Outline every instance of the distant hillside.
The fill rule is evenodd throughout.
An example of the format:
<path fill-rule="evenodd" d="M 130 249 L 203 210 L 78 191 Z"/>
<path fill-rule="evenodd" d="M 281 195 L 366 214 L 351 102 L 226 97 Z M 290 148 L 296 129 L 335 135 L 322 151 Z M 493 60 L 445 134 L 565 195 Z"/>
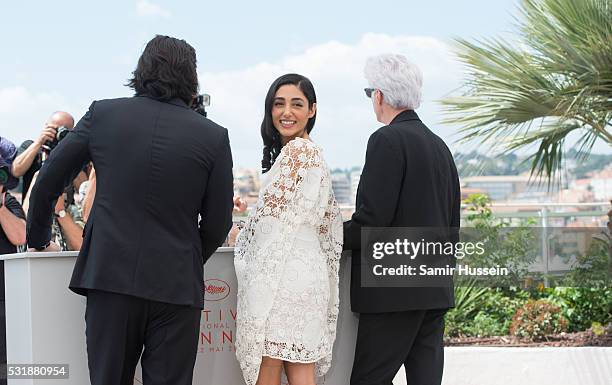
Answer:
<path fill-rule="evenodd" d="M 591 154 L 587 159 L 583 161 L 581 160 L 575 161 L 575 167 L 573 168 L 573 172 L 577 179 L 585 178 L 589 172 L 600 170 L 611 164 L 612 164 L 612 154 Z M 568 158 L 575 159 L 577 153 L 578 152 L 572 149 L 568 154 Z"/>
<path fill-rule="evenodd" d="M 518 175 L 525 172 L 529 172 L 531 168 L 531 161 L 526 157 L 522 157 L 512 154 L 502 155 L 491 157 L 473 151 L 467 154 L 461 153 L 455 153 L 454 155 L 458 170 L 460 176 L 464 177 L 468 176 L 485 175 Z M 566 166 L 566 171 L 573 177 L 578 179 L 586 177 L 589 172 L 596 171 L 601 169 L 612 163 L 612 154 L 591 154 L 588 158 L 584 159 L 576 158 L 577 152 L 572 149 L 567 154 L 565 160 Z"/>

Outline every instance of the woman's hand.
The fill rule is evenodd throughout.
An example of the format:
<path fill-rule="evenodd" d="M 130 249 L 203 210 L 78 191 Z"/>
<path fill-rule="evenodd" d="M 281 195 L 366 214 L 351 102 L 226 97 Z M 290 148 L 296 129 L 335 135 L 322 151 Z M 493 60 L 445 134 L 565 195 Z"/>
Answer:
<path fill-rule="evenodd" d="M 242 200 L 243 199 L 239 196 L 234 196 L 233 201 L 234 204 L 233 211 L 237 213 L 241 213 L 246 211 L 248 206 L 246 202 Z"/>

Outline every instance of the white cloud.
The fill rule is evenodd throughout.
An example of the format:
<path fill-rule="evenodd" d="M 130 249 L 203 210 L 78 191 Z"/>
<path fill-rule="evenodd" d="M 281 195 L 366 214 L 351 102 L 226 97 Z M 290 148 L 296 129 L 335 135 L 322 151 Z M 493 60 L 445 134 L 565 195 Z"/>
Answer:
<path fill-rule="evenodd" d="M 57 93 L 47 93 L 33 92 L 22 86 L 17 86 L 0 89 L 0 135 L 7 138 L 12 141 L 18 146 L 26 139 L 33 139 L 38 136 L 42 129 L 46 120 L 54 111 L 61 110 L 69 112 L 78 120 L 86 110 L 87 104 L 80 105 L 74 102 L 70 102 L 64 97 Z"/>
<path fill-rule="evenodd" d="M 212 95 L 212 104 L 209 109 L 209 117 L 229 129 L 235 165 L 252 168 L 259 168 L 262 148 L 259 131 L 262 117 L 265 94 L 273 80 L 284 73 L 297 72 L 309 77 L 314 84 L 318 99 L 317 123 L 312 134 L 314 140 L 323 147 L 326 159 L 330 167 L 348 167 L 362 164 L 368 136 L 382 124 L 377 122 L 371 108 L 370 100 L 365 97 L 363 90 L 367 85 L 363 75 L 363 66 L 367 57 L 375 54 L 389 52 L 401 53 L 420 66 L 424 74 L 424 96 L 421 108 L 417 111 L 427 125 L 451 144 L 452 128 L 439 125 L 440 108 L 434 101 L 457 87 L 460 80 L 459 66 L 445 43 L 435 38 L 412 36 L 392 36 L 381 34 L 367 34 L 354 44 L 332 41 L 310 47 L 296 54 L 290 54 L 276 62 L 263 62 L 241 70 L 220 72 L 205 72 L 200 74 L 202 90 Z M 65 110 L 73 114 L 78 121 L 91 101 L 16 86 L 0 90 L 0 134 L 19 144 L 22 140 L 34 138 L 40 131 L 49 114 L 56 110 Z M 206 57 L 206 52 L 199 52 L 200 57 Z"/>
<path fill-rule="evenodd" d="M 169 18 L 172 14 L 167 10 L 158 5 L 146 0 L 139 0 L 137 4 L 137 15 L 144 17 L 154 17 Z"/>
<path fill-rule="evenodd" d="M 422 106 L 417 112 L 429 127 L 444 138 L 449 145 L 456 138 L 450 138 L 454 129 L 437 124 L 441 120 L 440 107 L 434 102 L 459 86 L 460 68 L 447 45 L 436 38 L 415 36 L 391 36 L 383 34 L 366 34 L 355 45 L 332 41 L 311 47 L 298 54 L 288 56 L 275 63 L 260 63 L 244 70 L 210 73 L 205 71 L 200 77 L 203 91 L 212 94 L 212 104 L 209 110 L 209 117 L 228 128 L 230 132 L 235 164 L 246 167 L 258 167 L 261 157 L 261 143 L 259 128 L 261 122 L 265 95 L 269 86 L 276 77 L 289 72 L 297 72 L 310 78 L 314 84 L 318 100 L 317 122 L 312 134 L 314 140 L 322 144 L 329 167 L 349 167 L 363 163 L 368 136 L 381 125 L 376 121 L 370 102 L 362 91 L 367 85 L 363 75 L 363 66 L 368 56 L 389 52 L 404 54 L 422 69 L 424 76 L 424 96 Z"/>

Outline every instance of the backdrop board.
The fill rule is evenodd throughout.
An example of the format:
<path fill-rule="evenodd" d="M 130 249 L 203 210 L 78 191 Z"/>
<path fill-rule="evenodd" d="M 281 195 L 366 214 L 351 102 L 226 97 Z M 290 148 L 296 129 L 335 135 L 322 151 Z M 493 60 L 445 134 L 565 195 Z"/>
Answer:
<path fill-rule="evenodd" d="M 68 286 L 77 252 L 56 253 L 26 253 L 1 256 L 5 263 L 5 272 L 7 328 L 7 362 L 14 364 L 69 364 L 69 379 L 9 379 L 9 385 L 89 385 L 86 353 L 84 316 L 86 299 L 69 291 Z M 236 278 L 233 266 L 233 248 L 220 248 L 205 265 L 205 307 L 201 318 L 197 359 L 194 374 L 194 385 L 239 385 L 244 384 L 234 350 L 236 320 Z M 350 312 L 349 293 L 350 259 L 343 258 L 340 271 L 340 314 L 332 368 L 324 378 L 319 379 L 319 385 L 346 385 L 352 364 L 357 318 Z M 134 382 L 138 385 L 142 383 L 139 364 Z"/>
<path fill-rule="evenodd" d="M 89 385 L 85 339 L 85 298 L 69 291 L 68 286 L 77 253 L 29 253 L 0 256 L 5 262 L 5 285 L 7 336 L 7 362 L 14 364 L 69 364 L 69 379 L 9 379 L 8 385 Z M 580 385 L 584 384 L 607 385 L 612 377 L 612 347 L 551 348 L 457 347 L 445 348 L 445 363 L 443 385 L 508 385 L 518 383 Z M 206 305 L 201 318 L 198 353 L 193 385 L 240 385 L 244 384 L 233 350 L 234 346 L 236 305 L 236 280 L 233 268 L 233 249 L 223 247 L 215 253 L 205 267 L 205 289 Z M 319 380 L 318 385 L 346 385 L 350 376 L 356 332 L 357 318 L 349 309 L 350 258 L 342 258 L 340 272 L 340 313 L 332 367 L 325 378 Z M 402 367 L 394 380 L 394 385 L 406 385 L 405 375 Z M 142 384 L 139 369 L 133 383 Z"/>

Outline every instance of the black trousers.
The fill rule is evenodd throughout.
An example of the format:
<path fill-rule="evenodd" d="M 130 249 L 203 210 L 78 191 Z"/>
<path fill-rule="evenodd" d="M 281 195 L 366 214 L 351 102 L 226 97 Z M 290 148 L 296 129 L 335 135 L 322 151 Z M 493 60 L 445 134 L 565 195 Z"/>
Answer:
<path fill-rule="evenodd" d="M 196 308 L 152 301 L 130 296 L 101 291 L 89 290 L 87 298 L 86 315 L 85 313 L 87 350 L 91 385 L 132 385 L 134 381 L 135 368 L 142 354 L 143 385 L 191 385 L 197 350 L 201 310 Z"/>
<path fill-rule="evenodd" d="M 350 385 L 392 385 L 392 381 L 402 364 L 405 366 L 407 385 L 437 385 L 441 384 L 444 362 L 443 340 L 444 326 L 444 315 L 448 309 L 422 310 L 388 313 L 360 314 L 354 362 L 350 381 Z"/>

